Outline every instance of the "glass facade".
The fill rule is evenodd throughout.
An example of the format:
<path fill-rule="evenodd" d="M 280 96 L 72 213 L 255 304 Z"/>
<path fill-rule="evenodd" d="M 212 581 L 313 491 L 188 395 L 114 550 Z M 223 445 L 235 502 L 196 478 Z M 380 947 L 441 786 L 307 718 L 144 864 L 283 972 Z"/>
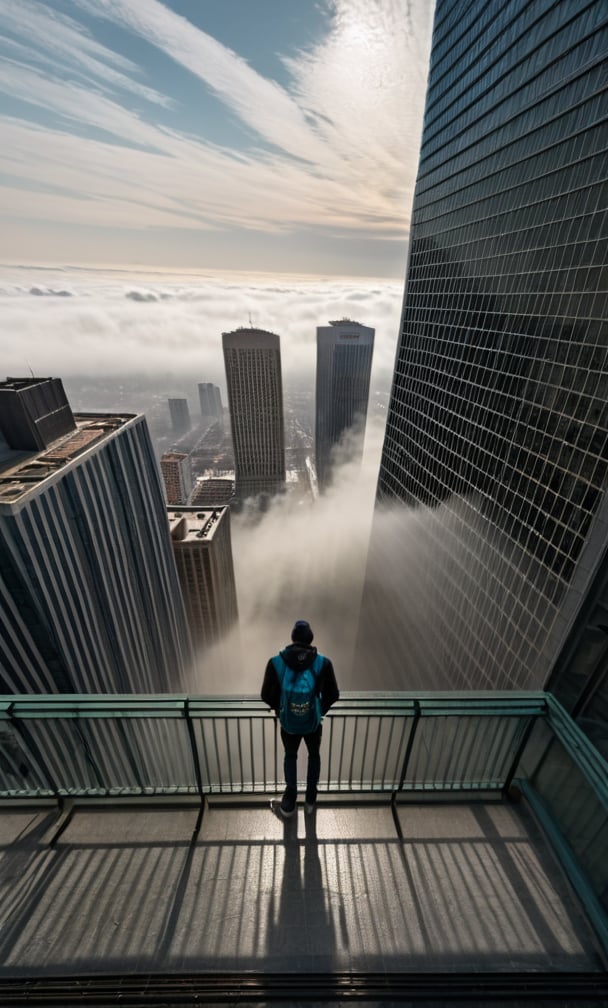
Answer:
<path fill-rule="evenodd" d="M 343 319 L 317 329 L 316 407 L 315 420 L 315 449 L 318 484 L 321 490 L 331 483 L 333 465 L 341 463 L 359 461 L 362 455 L 367 413 L 375 330 L 348 319 Z"/>
<path fill-rule="evenodd" d="M 604 553 L 607 541 L 608 313 L 608 20 L 605 2 L 578 3 L 514 0 L 499 5 L 438 0 L 419 171 L 413 209 L 406 291 L 382 461 L 364 607 L 361 679 L 369 682 L 369 659 L 382 655 L 373 672 L 380 685 L 404 688 L 540 688 L 546 683 Z"/>

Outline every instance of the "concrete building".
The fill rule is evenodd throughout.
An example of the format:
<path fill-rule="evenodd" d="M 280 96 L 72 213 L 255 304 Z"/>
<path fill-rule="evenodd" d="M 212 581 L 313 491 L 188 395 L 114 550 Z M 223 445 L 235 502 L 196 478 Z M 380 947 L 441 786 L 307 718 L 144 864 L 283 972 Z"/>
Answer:
<path fill-rule="evenodd" d="M 241 328 L 222 336 L 235 463 L 236 496 L 241 501 L 251 497 L 270 496 L 283 491 L 285 486 L 285 445 L 280 344 L 279 335 L 253 328 Z"/>
<path fill-rule="evenodd" d="M 348 319 L 342 319 L 317 328 L 317 349 L 315 439 L 316 465 L 319 488 L 324 489 L 331 481 L 331 472 L 335 462 L 351 462 L 361 458 L 367 413 L 375 330 Z"/>
<path fill-rule="evenodd" d="M 223 408 L 221 398 L 221 393 L 219 387 L 211 383 L 199 383 L 198 387 L 201 417 L 206 417 L 214 416 L 223 426 Z"/>
<path fill-rule="evenodd" d="M 608 688 L 605 605 L 608 600 L 608 352 L 606 116 L 608 112 L 605 5 L 508 2 L 498 7 L 478 1 L 465 6 L 442 0 L 437 5 L 422 147 L 413 210 L 406 291 L 378 488 L 378 502 L 364 603 L 365 636 L 375 653 L 378 676 L 406 688 L 542 688 L 548 683 L 607 750 Z"/>
<path fill-rule="evenodd" d="M 165 496 L 168 504 L 177 505 L 182 505 L 187 503 L 192 490 L 192 477 L 190 455 L 184 452 L 170 451 L 162 455 L 160 462 L 161 472 L 165 490 Z"/>
<path fill-rule="evenodd" d="M 40 379 L 32 379 L 30 403 L 38 398 L 43 419 L 49 395 L 61 403 L 63 432 L 40 450 L 19 449 L 30 438 L 32 416 L 38 429 L 44 426 L 31 411 L 22 442 L 18 436 L 23 416 L 20 403 L 12 394 L 14 379 L 0 387 L 0 399 L 18 404 L 13 412 L 2 410 L 2 433 L 14 446 L 0 458 L 0 692 L 157 692 L 184 688 L 191 661 L 190 639 L 169 537 L 163 493 L 147 425 L 144 416 L 67 413 L 60 380 L 53 379 L 43 388 Z M 26 395 L 30 379 L 20 379 L 20 401 Z"/>
<path fill-rule="evenodd" d="M 218 643 L 237 621 L 238 613 L 230 531 L 230 512 L 227 506 L 203 511 L 191 508 L 169 509 L 169 525 L 173 550 L 194 646 L 199 650 Z"/>
<path fill-rule="evenodd" d="M 191 428 L 191 422 L 187 398 L 169 398 L 168 402 L 173 433 L 177 435 L 185 434 L 189 432 Z"/>

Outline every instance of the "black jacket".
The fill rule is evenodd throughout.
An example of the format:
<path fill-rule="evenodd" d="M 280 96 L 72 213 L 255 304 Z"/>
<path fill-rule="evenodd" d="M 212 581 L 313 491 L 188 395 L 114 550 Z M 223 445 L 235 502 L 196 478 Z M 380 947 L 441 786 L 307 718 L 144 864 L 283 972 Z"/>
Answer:
<path fill-rule="evenodd" d="M 339 692 L 333 667 L 331 660 L 324 656 L 321 671 L 318 677 L 318 691 L 320 696 L 322 715 L 325 715 L 330 708 L 339 698 Z M 305 646 L 301 644 L 291 644 L 284 649 L 280 653 L 289 667 L 296 671 L 308 668 L 312 665 L 317 655 L 317 648 L 313 646 Z M 267 663 L 261 693 L 261 699 L 278 715 L 280 706 L 281 688 L 275 667 L 271 658 Z"/>

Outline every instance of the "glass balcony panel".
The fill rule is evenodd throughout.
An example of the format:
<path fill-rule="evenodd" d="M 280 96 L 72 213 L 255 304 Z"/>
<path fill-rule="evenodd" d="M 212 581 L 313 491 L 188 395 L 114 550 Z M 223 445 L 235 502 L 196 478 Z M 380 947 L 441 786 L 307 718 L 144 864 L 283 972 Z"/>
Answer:
<path fill-rule="evenodd" d="M 580 769 L 572 760 L 571 755 L 559 739 L 551 738 L 536 771 L 530 776 L 530 782 L 585 874 L 604 910 L 608 911 L 608 807 Z"/>

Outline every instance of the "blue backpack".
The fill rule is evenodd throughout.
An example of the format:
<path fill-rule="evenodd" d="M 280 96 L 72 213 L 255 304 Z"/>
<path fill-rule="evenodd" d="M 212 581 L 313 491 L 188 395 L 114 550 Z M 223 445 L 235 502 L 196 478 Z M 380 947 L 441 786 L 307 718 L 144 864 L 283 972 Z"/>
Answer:
<path fill-rule="evenodd" d="M 321 704 L 318 689 L 318 678 L 323 665 L 324 657 L 318 653 L 311 667 L 298 671 L 293 670 L 286 663 L 283 657 L 280 653 L 272 658 L 281 689 L 279 717 L 281 726 L 287 733 L 304 735 L 316 731 L 321 721 Z"/>

